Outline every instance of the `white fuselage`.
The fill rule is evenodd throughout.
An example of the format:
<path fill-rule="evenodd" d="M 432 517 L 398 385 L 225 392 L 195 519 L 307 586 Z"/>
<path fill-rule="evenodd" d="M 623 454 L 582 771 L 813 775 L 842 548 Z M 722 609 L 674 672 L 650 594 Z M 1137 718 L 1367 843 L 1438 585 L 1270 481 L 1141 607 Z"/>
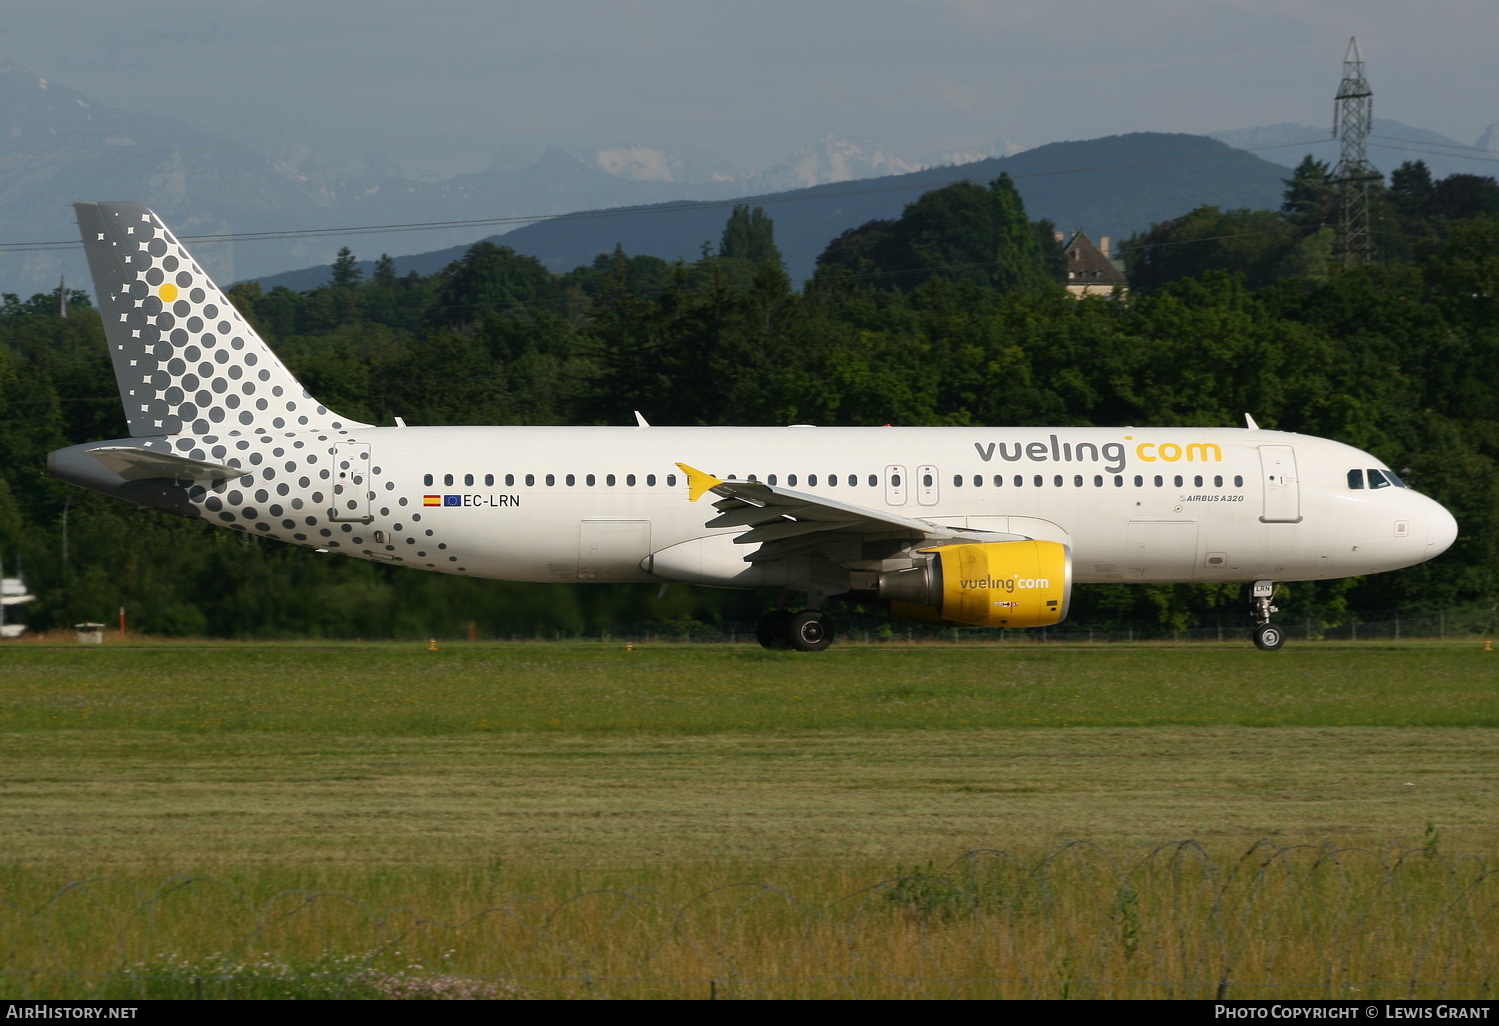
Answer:
<path fill-rule="evenodd" d="M 682 581 L 740 587 L 786 587 L 797 570 L 746 564 L 736 528 L 706 529 L 712 502 L 690 503 L 679 460 L 721 478 L 754 479 L 822 497 L 951 526 L 1063 541 L 1071 546 L 1076 582 L 1216 582 L 1325 579 L 1380 572 L 1417 563 L 1444 550 L 1455 537 L 1455 522 L 1441 505 L 1404 487 L 1350 488 L 1349 470 L 1386 469 L 1371 456 L 1335 441 L 1272 431 L 1234 429 L 760 428 L 435 427 L 431 428 L 358 428 L 289 452 L 283 439 L 256 438 L 254 447 L 296 456 L 321 450 L 344 468 L 342 522 L 328 522 L 329 483 L 320 477 L 258 502 L 233 480 L 215 490 L 253 508 L 225 521 L 248 531 L 345 554 L 449 573 L 522 581 L 573 582 Z M 226 519 L 209 505 L 206 519 Z M 266 450 L 267 467 L 280 462 Z"/>

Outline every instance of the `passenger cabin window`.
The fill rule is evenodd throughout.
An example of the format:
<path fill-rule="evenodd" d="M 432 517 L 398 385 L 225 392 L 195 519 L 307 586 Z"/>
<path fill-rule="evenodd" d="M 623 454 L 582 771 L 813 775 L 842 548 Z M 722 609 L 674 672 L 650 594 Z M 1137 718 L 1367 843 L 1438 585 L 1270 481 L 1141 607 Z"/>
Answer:
<path fill-rule="evenodd" d="M 508 487 L 514 486 L 515 482 L 515 474 L 505 474 L 505 485 Z"/>
<path fill-rule="evenodd" d="M 808 487 L 816 487 L 818 482 L 817 474 L 809 474 L 808 479 Z"/>
<path fill-rule="evenodd" d="M 549 473 L 545 477 L 545 482 L 548 487 L 552 487 L 555 486 L 555 475 Z"/>
<path fill-rule="evenodd" d="M 677 479 L 675 474 L 668 474 L 666 477 L 666 485 L 673 488 L 677 483 Z"/>
<path fill-rule="evenodd" d="M 606 485 L 613 488 L 616 484 L 616 476 L 613 474 L 608 474 L 605 479 Z"/>
<path fill-rule="evenodd" d="M 474 483 L 474 477 L 472 473 L 464 475 L 464 485 L 471 487 Z"/>
<path fill-rule="evenodd" d="M 636 484 L 636 475 L 632 474 L 628 474 L 626 477 L 626 485 L 633 488 Z"/>
<path fill-rule="evenodd" d="M 433 485 L 434 479 L 432 474 L 429 473 L 424 475 L 423 481 L 424 485 L 429 487 Z"/>
<path fill-rule="evenodd" d="M 646 476 L 646 484 L 648 487 L 652 487 L 656 486 L 657 480 L 655 474 L 650 474 Z"/>
<path fill-rule="evenodd" d="M 953 477 L 953 485 L 960 488 L 963 484 L 963 477 L 959 474 L 955 474 Z"/>
<path fill-rule="evenodd" d="M 527 474 L 524 479 L 526 487 L 531 487 L 535 485 L 535 478 L 534 474 Z"/>
<path fill-rule="evenodd" d="M 484 482 L 486 486 L 493 486 L 495 482 L 495 478 L 493 474 L 485 474 Z"/>
<path fill-rule="evenodd" d="M 777 485 L 778 477 L 776 474 L 770 474 L 767 478 L 767 484 L 773 487 Z"/>
<path fill-rule="evenodd" d="M 874 474 L 868 474 L 868 485 L 871 487 L 878 487 L 878 477 Z"/>
<path fill-rule="evenodd" d="M 585 480 L 586 486 L 593 487 L 596 483 L 596 478 L 594 474 L 587 474 Z"/>
<path fill-rule="evenodd" d="M 444 484 L 448 486 L 452 486 L 454 482 L 454 476 L 451 474 L 445 474 L 444 477 Z"/>
<path fill-rule="evenodd" d="M 788 487 L 796 487 L 798 482 L 798 478 L 796 474 L 790 474 L 787 479 Z"/>
<path fill-rule="evenodd" d="M 982 487 L 984 482 L 983 475 L 973 475 L 973 483 L 974 487 Z"/>

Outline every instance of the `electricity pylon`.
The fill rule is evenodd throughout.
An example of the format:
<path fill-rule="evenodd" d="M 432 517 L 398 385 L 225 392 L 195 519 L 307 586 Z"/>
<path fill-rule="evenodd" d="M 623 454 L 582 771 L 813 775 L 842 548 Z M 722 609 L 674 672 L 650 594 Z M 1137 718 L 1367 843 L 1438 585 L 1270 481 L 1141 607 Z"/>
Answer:
<path fill-rule="evenodd" d="M 1334 137 L 1341 139 L 1341 155 L 1332 177 L 1337 203 L 1337 252 L 1345 266 L 1372 263 L 1374 253 L 1369 222 L 1369 193 L 1371 184 L 1380 181 L 1382 176 L 1367 160 L 1366 139 L 1372 128 L 1372 91 L 1364 76 L 1363 61 L 1355 38 L 1351 38 L 1345 57 L 1343 75 L 1335 101 Z"/>

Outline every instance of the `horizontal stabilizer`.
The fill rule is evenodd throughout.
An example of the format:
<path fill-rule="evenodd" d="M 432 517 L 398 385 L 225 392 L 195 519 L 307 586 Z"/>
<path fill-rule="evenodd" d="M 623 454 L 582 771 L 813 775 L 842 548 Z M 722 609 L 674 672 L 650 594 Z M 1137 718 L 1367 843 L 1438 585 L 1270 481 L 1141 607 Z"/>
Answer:
<path fill-rule="evenodd" d="M 106 467 L 127 480 L 173 479 L 186 478 L 196 480 L 220 480 L 243 476 L 247 472 L 241 468 L 163 453 L 123 446 L 106 446 L 88 450 L 89 454 Z"/>

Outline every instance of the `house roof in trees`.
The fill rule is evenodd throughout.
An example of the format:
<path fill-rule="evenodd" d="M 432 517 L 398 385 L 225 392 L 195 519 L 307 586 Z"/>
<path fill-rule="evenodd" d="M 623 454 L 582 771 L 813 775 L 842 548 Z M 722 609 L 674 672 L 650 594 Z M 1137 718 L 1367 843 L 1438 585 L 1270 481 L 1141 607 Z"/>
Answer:
<path fill-rule="evenodd" d="M 1112 262 L 1104 252 L 1080 230 L 1073 234 L 1065 249 L 1068 276 L 1066 285 L 1070 291 L 1086 294 L 1090 292 L 1109 293 L 1115 286 L 1128 287 L 1127 277 Z"/>

